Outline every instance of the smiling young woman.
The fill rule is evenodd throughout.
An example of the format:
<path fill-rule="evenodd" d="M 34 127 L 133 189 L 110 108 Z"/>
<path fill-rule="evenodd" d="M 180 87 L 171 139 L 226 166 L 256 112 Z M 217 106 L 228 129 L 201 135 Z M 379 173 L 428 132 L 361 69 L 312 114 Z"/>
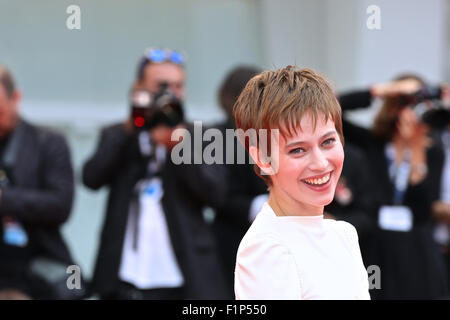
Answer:
<path fill-rule="evenodd" d="M 325 120 L 324 115 L 314 123 L 311 114 L 307 113 L 301 118 L 299 129 L 290 137 L 280 136 L 279 143 L 274 150 L 278 149 L 279 153 L 278 160 L 278 172 L 271 176 L 272 184 L 269 204 L 275 208 L 276 215 L 322 215 L 324 206 L 328 204 L 333 200 L 334 192 L 342 170 L 344 156 L 343 147 L 332 119 Z"/>
<path fill-rule="evenodd" d="M 328 82 L 312 70 L 289 66 L 282 69 L 264 72 L 251 79 L 241 94 L 234 108 L 237 129 L 265 129 L 279 134 L 270 134 L 271 163 L 259 157 L 262 148 L 256 143 L 248 142 L 245 146 L 256 164 L 255 170 L 266 182 L 270 191 L 269 201 L 265 204 L 241 242 L 238 251 L 235 272 L 235 293 L 237 299 L 369 299 L 367 274 L 362 260 L 355 228 L 348 223 L 323 218 L 324 206 L 331 202 L 341 173 L 344 159 L 341 116 L 341 109 Z"/>

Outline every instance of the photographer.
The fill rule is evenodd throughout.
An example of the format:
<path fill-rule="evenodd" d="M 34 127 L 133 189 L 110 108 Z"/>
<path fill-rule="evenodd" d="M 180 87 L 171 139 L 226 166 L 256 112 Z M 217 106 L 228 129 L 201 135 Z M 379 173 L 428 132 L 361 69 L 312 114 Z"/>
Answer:
<path fill-rule="evenodd" d="M 82 291 L 68 289 L 66 285 L 66 267 L 73 264 L 69 251 L 65 244 L 60 232 L 61 225 L 68 219 L 71 210 L 74 188 L 74 180 L 69 150 L 65 140 L 61 135 L 33 125 L 21 118 L 18 113 L 21 96 L 9 71 L 5 67 L 0 67 L 0 215 L 0 297 L 6 299 L 72 299 Z M 46 276 L 57 277 L 55 270 L 63 271 L 59 282 L 53 282 Z"/>
<path fill-rule="evenodd" d="M 83 170 L 83 183 L 94 190 L 106 185 L 110 189 L 93 282 L 93 292 L 106 299 L 225 299 L 221 270 L 216 253 L 214 238 L 203 218 L 202 210 L 205 205 L 215 206 L 223 200 L 223 174 L 219 167 L 212 165 L 176 165 L 171 161 L 170 150 L 177 142 L 171 141 L 172 132 L 179 128 L 191 128 L 185 123 L 181 105 L 184 95 L 185 72 L 183 55 L 171 50 L 150 49 L 139 63 L 136 83 L 133 88 L 131 117 L 124 123 L 113 125 L 102 130 L 99 144 L 94 154 L 85 164 Z M 165 102 L 169 96 L 171 103 Z"/>
<path fill-rule="evenodd" d="M 431 211 L 432 203 L 439 198 L 439 183 L 441 174 L 443 157 L 442 151 L 429 136 L 429 126 L 423 121 L 417 102 L 425 101 L 429 99 L 425 84 L 421 79 L 415 76 L 405 75 L 388 84 L 373 85 L 369 90 L 354 92 L 340 96 L 340 101 L 343 111 L 369 106 L 374 98 L 384 99 L 384 103 L 377 115 L 372 129 L 368 130 L 357 126 L 344 120 L 345 140 L 360 147 L 365 151 L 371 176 L 371 182 L 367 192 L 371 194 L 377 206 L 377 214 L 374 218 L 379 225 L 371 238 L 370 252 L 366 255 L 366 265 L 379 265 L 381 272 L 381 289 L 371 290 L 372 299 L 438 299 L 447 295 L 446 274 L 442 259 L 432 238 L 433 219 Z"/>
<path fill-rule="evenodd" d="M 227 284 L 230 295 L 234 296 L 234 273 L 237 250 L 240 242 L 264 203 L 268 198 L 267 187 L 263 181 L 255 174 L 253 166 L 249 161 L 249 156 L 246 152 L 246 159 L 245 164 L 238 164 L 238 149 L 242 147 L 236 136 L 232 151 L 227 149 L 224 143 L 223 159 L 226 159 L 230 152 L 233 156 L 233 164 L 224 164 L 223 166 L 226 171 L 227 179 L 227 191 L 226 200 L 222 206 L 215 209 L 216 215 L 212 225 L 217 241 L 220 255 L 224 269 Z M 241 65 L 234 68 L 227 74 L 222 83 L 218 92 L 219 103 L 227 116 L 226 120 L 216 125 L 225 137 L 227 129 L 235 129 L 235 120 L 232 114 L 233 107 L 239 95 L 249 80 L 261 71 L 255 67 L 246 65 Z"/>
<path fill-rule="evenodd" d="M 441 144 L 444 152 L 444 163 L 442 171 L 440 194 L 439 199 L 433 203 L 433 215 L 437 222 L 434 231 L 434 239 L 438 244 L 445 260 L 448 274 L 450 275 L 450 255 L 449 251 L 450 243 L 450 87 L 444 86 L 442 92 L 442 108 L 434 110 L 428 116 L 434 126 L 437 127 L 437 133 L 435 136 L 436 141 Z M 450 287 L 450 278 L 448 282 Z"/>

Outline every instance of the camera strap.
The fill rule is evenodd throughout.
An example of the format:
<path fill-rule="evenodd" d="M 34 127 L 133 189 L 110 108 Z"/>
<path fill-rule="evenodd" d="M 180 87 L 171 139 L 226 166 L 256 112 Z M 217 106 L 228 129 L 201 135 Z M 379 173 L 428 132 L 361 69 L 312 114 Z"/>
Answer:
<path fill-rule="evenodd" d="M 409 176 L 411 170 L 410 159 L 410 150 L 405 150 L 402 161 L 399 163 L 395 163 L 395 150 L 392 144 L 388 144 L 385 149 L 385 153 L 389 171 L 389 177 L 394 187 L 393 205 L 383 205 L 379 208 L 378 217 L 378 224 L 381 229 L 386 230 L 400 232 L 407 232 L 411 230 L 413 226 L 413 214 L 410 207 L 403 205 L 406 192 L 408 186 Z"/>
<path fill-rule="evenodd" d="M 133 248 L 137 251 L 139 231 L 140 227 L 139 224 L 143 201 L 141 200 L 148 198 L 146 195 L 150 194 L 154 195 L 158 193 L 152 191 L 161 189 L 161 195 L 162 193 L 162 183 L 159 189 L 154 185 L 154 181 L 159 181 L 161 178 L 161 171 L 166 159 L 166 154 L 167 150 L 164 146 L 151 144 L 151 140 L 147 140 L 151 147 L 151 151 L 148 160 L 146 174 L 143 178 L 138 181 L 134 189 L 131 207 L 130 208 L 131 212 L 134 216 L 133 229 Z M 147 132 L 146 134 L 147 138 L 149 136 Z"/>
<path fill-rule="evenodd" d="M 153 147 L 150 138 L 150 134 L 146 131 L 140 131 L 138 134 L 138 138 L 139 148 L 142 156 L 151 156 L 151 155 L 153 151 Z"/>

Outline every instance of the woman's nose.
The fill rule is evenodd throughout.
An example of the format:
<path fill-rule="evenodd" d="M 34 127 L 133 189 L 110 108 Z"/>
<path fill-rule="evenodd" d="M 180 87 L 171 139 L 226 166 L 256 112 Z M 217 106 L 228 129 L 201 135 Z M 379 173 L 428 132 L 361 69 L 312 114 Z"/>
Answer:
<path fill-rule="evenodd" d="M 328 161 L 323 151 L 319 149 L 313 149 L 311 155 L 310 169 L 314 171 L 324 171 L 328 166 Z"/>

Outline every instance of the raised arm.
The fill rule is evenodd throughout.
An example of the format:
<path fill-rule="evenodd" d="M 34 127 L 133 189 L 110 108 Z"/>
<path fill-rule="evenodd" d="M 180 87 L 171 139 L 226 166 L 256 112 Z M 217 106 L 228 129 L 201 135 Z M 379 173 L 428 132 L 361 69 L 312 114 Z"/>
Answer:
<path fill-rule="evenodd" d="M 105 185 L 109 184 L 126 157 L 126 150 L 132 141 L 133 137 L 132 133 L 128 132 L 123 124 L 118 124 L 102 130 L 97 148 L 92 157 L 84 164 L 82 174 L 83 183 L 88 187 L 95 190 L 100 188 Z"/>

